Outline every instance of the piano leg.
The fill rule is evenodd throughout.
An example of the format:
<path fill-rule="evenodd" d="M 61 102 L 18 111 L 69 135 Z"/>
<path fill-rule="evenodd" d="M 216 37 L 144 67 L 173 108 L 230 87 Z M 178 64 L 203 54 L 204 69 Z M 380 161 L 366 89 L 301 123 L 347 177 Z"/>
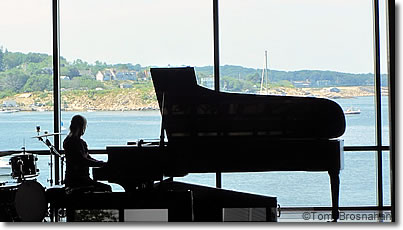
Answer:
<path fill-rule="evenodd" d="M 330 179 L 331 186 L 332 204 L 332 221 L 336 223 L 339 218 L 339 187 L 340 183 L 339 174 L 339 170 L 333 170 L 328 172 Z"/>

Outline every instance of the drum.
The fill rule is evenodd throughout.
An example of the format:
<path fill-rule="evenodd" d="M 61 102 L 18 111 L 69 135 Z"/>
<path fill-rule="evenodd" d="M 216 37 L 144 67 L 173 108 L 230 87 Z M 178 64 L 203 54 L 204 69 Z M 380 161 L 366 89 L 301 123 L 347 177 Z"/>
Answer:
<path fill-rule="evenodd" d="M 41 221 L 43 220 L 46 214 L 47 210 L 47 203 L 45 194 L 45 190 L 42 185 L 35 181 L 31 180 L 26 180 L 21 183 L 4 185 L 5 186 L 0 186 L 0 221 L 24 221 L 28 222 Z"/>
<path fill-rule="evenodd" d="M 37 157 L 30 153 L 24 153 L 22 154 L 14 155 L 10 160 L 9 162 L 11 166 L 12 170 L 11 174 L 13 178 L 23 178 L 34 177 L 38 175 L 37 172 L 38 172 L 36 164 L 37 158 Z"/>

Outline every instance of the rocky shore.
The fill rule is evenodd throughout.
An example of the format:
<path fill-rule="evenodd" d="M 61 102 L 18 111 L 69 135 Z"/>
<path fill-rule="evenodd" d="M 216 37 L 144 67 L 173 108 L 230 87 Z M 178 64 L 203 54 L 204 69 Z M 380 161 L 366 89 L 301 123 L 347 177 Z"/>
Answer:
<path fill-rule="evenodd" d="M 154 92 L 143 92 L 139 90 L 129 89 L 121 89 L 123 90 L 118 90 L 102 92 L 90 92 L 86 91 L 78 92 L 63 92 L 61 95 L 61 109 L 64 111 L 126 111 L 149 110 L 158 110 L 158 104 Z M 18 108 L 19 111 L 49 111 L 53 110 L 53 96 L 51 92 L 35 92 L 33 93 L 25 93 L 16 95 L 12 97 L 3 98 L 0 102 L 11 101 L 15 101 L 17 106 L 17 107 L 2 108 L 9 110 Z"/>
<path fill-rule="evenodd" d="M 106 91 L 100 92 L 88 91 L 62 92 L 61 97 L 61 107 L 63 111 L 128 111 L 151 110 L 155 110 L 159 109 L 154 90 L 143 91 L 136 89 L 119 89 L 121 90 Z M 364 96 L 374 96 L 374 88 L 370 86 L 353 86 L 351 87 L 339 87 L 317 88 L 287 88 L 281 87 L 273 89 L 269 89 L 268 92 L 263 92 L 263 94 L 276 95 L 299 96 L 319 97 L 332 99 L 343 98 L 348 98 Z M 53 96 L 51 92 L 36 92 L 32 93 L 24 93 L 16 95 L 12 97 L 7 97 L 0 100 L 4 105 L 4 102 L 15 102 L 16 106 L 10 107 L 0 109 L 1 110 L 36 111 L 48 111 L 53 110 Z M 388 91 L 385 86 L 382 90 L 382 95 L 387 95 Z"/>
<path fill-rule="evenodd" d="M 268 94 L 271 95 L 277 95 L 298 96 L 302 96 L 317 97 L 333 99 L 342 98 L 349 98 L 365 96 L 371 96 L 375 95 L 375 91 L 373 86 L 347 86 L 345 87 L 337 87 L 315 88 L 290 88 L 280 87 L 273 89 L 269 89 Z M 381 91 L 383 95 L 388 95 L 388 87 L 382 87 Z"/>

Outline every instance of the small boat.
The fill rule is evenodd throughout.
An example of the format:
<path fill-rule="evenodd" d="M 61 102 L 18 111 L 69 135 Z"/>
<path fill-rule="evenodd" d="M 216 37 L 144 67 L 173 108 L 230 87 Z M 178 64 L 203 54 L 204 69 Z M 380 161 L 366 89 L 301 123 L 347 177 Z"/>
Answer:
<path fill-rule="evenodd" d="M 351 114 L 360 114 L 361 112 L 359 108 L 356 108 L 351 107 L 347 108 L 344 112 L 344 114 L 348 115 Z"/>
<path fill-rule="evenodd" d="M 12 113 L 19 112 L 19 110 L 0 110 L 0 114 L 3 113 L 4 114 L 8 113 Z"/>

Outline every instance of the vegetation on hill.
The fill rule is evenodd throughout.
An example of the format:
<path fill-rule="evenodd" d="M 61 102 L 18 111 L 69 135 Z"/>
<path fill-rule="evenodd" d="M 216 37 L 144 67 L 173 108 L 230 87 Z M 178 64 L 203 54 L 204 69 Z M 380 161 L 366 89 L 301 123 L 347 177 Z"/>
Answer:
<path fill-rule="evenodd" d="M 49 54 L 31 53 L 26 54 L 18 52 L 10 52 L 6 49 L 0 48 L 0 98 L 14 95 L 18 93 L 24 93 L 42 91 L 53 91 L 53 77 L 52 58 Z M 60 75 L 63 76 L 61 83 L 61 87 L 62 91 L 67 90 L 83 90 L 106 89 L 118 89 L 122 82 L 112 81 L 106 82 L 96 81 L 95 76 L 98 71 L 103 71 L 107 69 L 113 69 L 116 71 L 136 71 L 139 78 L 144 79 L 144 72 L 147 68 L 139 65 L 125 64 L 119 64 L 111 65 L 97 61 L 93 65 L 79 59 L 69 62 L 61 56 L 60 61 Z M 128 83 L 135 85 L 140 81 L 133 81 Z"/>
<path fill-rule="evenodd" d="M 135 100 L 142 105 L 156 105 L 156 101 L 148 67 L 144 67 L 139 64 L 109 64 L 99 61 L 91 64 L 79 59 L 70 62 L 60 56 L 61 87 L 62 95 L 68 95 L 76 101 L 78 97 L 99 98 L 106 94 L 110 97 L 124 93 L 138 96 L 142 102 Z M 34 53 L 11 52 L 0 46 L 0 99 L 10 98 L 18 94 L 31 93 L 31 95 L 42 95 L 52 91 L 53 79 L 52 56 L 46 54 Z M 361 74 L 339 73 L 341 72 L 312 70 L 288 71 L 268 70 L 269 87 L 290 89 L 304 87 L 320 88 L 325 87 L 358 86 L 370 86 L 374 84 L 374 78 L 372 73 Z M 254 93 L 258 93 L 261 87 L 262 69 L 245 68 L 241 66 L 226 65 L 220 67 L 220 85 L 224 91 Z M 212 84 L 213 74 L 213 66 L 195 67 L 197 77 L 200 84 L 210 87 L 205 82 Z M 100 72 L 104 73 L 109 71 L 135 74 L 136 78 L 120 80 L 112 79 L 102 81 L 96 80 L 96 74 Z M 387 86 L 386 77 L 382 75 L 382 85 Z M 40 97 L 33 100 L 39 101 Z M 44 104 L 50 105 L 51 101 Z M 68 99 L 68 103 L 74 103 Z M 70 105 L 65 104 L 66 108 Z"/>
<path fill-rule="evenodd" d="M 268 79 L 270 87 L 299 87 L 298 83 L 307 83 L 306 87 L 316 88 L 327 87 L 350 86 L 374 86 L 374 75 L 371 73 L 360 74 L 344 73 L 332 71 L 307 70 L 293 71 L 284 71 L 272 70 L 268 69 Z M 251 92 L 257 92 L 260 88 L 262 77 L 262 73 L 263 69 L 246 68 L 241 66 L 225 65 L 220 67 L 221 85 L 228 88 L 225 90 L 232 91 L 241 91 L 246 89 Z M 205 67 L 196 67 L 196 72 L 203 77 L 209 76 L 213 76 L 213 66 L 207 66 Z M 387 86 L 387 79 L 386 75 L 382 75 L 381 84 L 383 86 Z"/>

